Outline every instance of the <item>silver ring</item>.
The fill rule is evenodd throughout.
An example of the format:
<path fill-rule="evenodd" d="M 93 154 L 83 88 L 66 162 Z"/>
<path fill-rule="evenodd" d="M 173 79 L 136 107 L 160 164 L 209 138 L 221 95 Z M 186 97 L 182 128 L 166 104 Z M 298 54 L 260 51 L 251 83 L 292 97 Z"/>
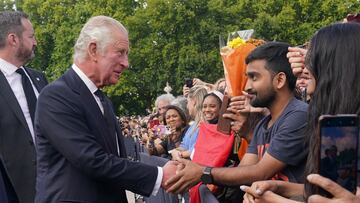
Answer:
<path fill-rule="evenodd" d="M 230 124 L 232 126 L 236 123 L 233 121 L 231 121 Z"/>

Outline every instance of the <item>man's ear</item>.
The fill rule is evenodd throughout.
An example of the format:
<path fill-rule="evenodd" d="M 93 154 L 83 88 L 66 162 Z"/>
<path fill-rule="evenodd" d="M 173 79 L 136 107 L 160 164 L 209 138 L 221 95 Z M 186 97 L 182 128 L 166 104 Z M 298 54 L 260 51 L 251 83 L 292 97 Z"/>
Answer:
<path fill-rule="evenodd" d="M 97 62 L 97 60 L 99 53 L 97 43 L 94 41 L 93 41 L 89 43 L 88 48 L 88 55 L 91 60 Z"/>
<path fill-rule="evenodd" d="M 277 89 L 282 89 L 285 85 L 286 87 L 287 78 L 285 73 L 283 72 L 279 72 L 279 73 L 275 75 L 274 79 L 273 83 L 274 81 L 274 87 Z"/>
<path fill-rule="evenodd" d="M 7 42 L 11 47 L 15 47 L 16 45 L 20 43 L 20 38 L 14 33 L 9 33 L 7 37 Z"/>

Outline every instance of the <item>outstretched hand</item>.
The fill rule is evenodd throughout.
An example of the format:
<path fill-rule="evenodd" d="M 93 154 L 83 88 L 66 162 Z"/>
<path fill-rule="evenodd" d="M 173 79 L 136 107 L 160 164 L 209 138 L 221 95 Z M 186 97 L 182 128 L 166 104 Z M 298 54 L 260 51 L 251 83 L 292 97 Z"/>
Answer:
<path fill-rule="evenodd" d="M 176 175 L 176 171 L 178 170 L 180 163 L 176 161 L 168 161 L 163 167 L 163 176 L 161 186 L 166 190 L 167 188 L 165 183 L 172 177 Z"/>
<path fill-rule="evenodd" d="M 165 184 L 165 187 L 168 188 L 167 191 L 172 193 L 179 194 L 190 188 L 200 182 L 200 178 L 202 174 L 203 167 L 189 160 L 184 159 L 180 159 L 178 160 L 180 164 L 183 164 L 184 168 L 178 171 L 175 176 L 171 177 Z"/>
<path fill-rule="evenodd" d="M 319 186 L 333 195 L 333 198 L 327 198 L 320 195 L 311 195 L 308 199 L 308 203 L 356 203 L 360 202 L 360 188 L 357 188 L 357 192 L 356 195 L 355 195 L 339 185 L 331 180 L 327 178 L 321 176 L 317 174 L 310 174 L 307 178 L 309 182 L 315 185 Z"/>

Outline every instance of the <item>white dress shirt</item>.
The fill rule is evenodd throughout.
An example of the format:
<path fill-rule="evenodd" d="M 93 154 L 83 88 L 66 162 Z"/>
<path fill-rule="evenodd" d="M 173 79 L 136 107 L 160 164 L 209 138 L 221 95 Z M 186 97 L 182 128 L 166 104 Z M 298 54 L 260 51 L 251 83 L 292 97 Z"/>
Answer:
<path fill-rule="evenodd" d="M 16 71 L 18 68 L 12 64 L 0 58 L 0 68 L 2 72 L 7 80 L 19 104 L 25 118 L 27 124 L 29 128 L 31 135 L 34 141 L 34 131 L 33 124 L 31 119 L 27 101 L 23 87 L 22 82 L 22 76 L 18 73 Z M 22 68 L 29 79 L 32 85 L 36 98 L 38 98 L 39 94 L 39 93 L 33 83 L 33 82 L 26 71 L 25 71 L 23 67 L 21 66 L 20 68 Z"/>
<path fill-rule="evenodd" d="M 74 64 L 73 63 L 72 68 L 75 72 L 85 84 L 88 88 L 92 94 L 98 105 L 102 113 L 104 114 L 104 109 L 101 102 L 99 97 L 95 95 L 95 93 L 98 89 L 96 85 L 89 79 L 81 69 Z M 153 195 L 155 196 L 158 192 L 159 188 L 160 188 L 163 176 L 163 171 L 161 167 L 157 167 L 158 169 L 158 173 L 156 181 L 152 194 Z M 118 136 L 114 136 L 116 137 L 116 141 L 118 153 L 119 154 Z"/>

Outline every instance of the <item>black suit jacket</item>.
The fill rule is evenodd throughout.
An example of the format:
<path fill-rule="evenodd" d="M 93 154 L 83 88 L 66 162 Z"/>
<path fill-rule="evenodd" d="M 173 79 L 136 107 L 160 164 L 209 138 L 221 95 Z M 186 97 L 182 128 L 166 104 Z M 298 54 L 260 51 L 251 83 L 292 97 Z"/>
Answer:
<path fill-rule="evenodd" d="M 3 203 L 18 203 L 19 201 L 10 181 L 7 175 L 7 173 L 3 164 L 3 162 L 0 154 L 0 202 Z"/>
<path fill-rule="evenodd" d="M 124 189 L 130 190 L 136 193 L 148 196 L 153 190 L 158 172 L 156 167 L 126 160 L 125 148 L 119 125 L 116 126 L 120 150 L 120 158 L 116 153 L 115 133 L 111 134 L 107 129 L 105 120 L 92 94 L 74 70 L 70 69 L 59 79 L 46 87 L 39 96 L 37 110 L 35 116 L 35 124 L 38 166 L 37 171 L 38 175 L 36 186 L 37 191 L 36 198 L 36 203 L 61 202 L 83 202 L 100 203 L 127 202 Z"/>
<path fill-rule="evenodd" d="M 35 193 L 36 171 L 36 158 L 35 149 L 31 134 L 19 104 L 3 73 L 0 70 L 0 151 L 7 174 L 14 188 L 21 203 L 30 203 L 34 202 Z M 44 74 L 29 68 L 25 68 L 32 80 L 39 93 L 47 83 L 47 81 Z"/>

